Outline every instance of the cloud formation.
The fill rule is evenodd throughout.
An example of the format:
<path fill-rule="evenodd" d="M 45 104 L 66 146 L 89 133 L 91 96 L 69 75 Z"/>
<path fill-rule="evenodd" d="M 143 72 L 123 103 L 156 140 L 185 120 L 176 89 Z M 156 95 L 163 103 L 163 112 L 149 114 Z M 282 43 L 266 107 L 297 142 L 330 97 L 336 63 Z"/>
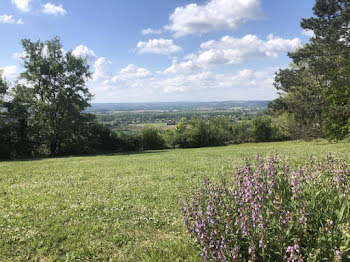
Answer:
<path fill-rule="evenodd" d="M 30 10 L 29 3 L 32 1 L 30 0 L 11 0 L 11 1 L 17 8 L 23 12 L 29 12 Z"/>
<path fill-rule="evenodd" d="M 194 3 L 181 7 L 177 7 L 173 13 L 169 16 L 170 24 L 164 28 L 172 32 L 175 38 L 193 34 L 204 34 L 212 31 L 225 30 L 235 30 L 242 24 L 248 20 L 254 20 L 263 18 L 263 14 L 260 5 L 260 0 L 212 0 L 204 5 L 199 5 Z"/>
<path fill-rule="evenodd" d="M 23 20 L 21 19 L 16 19 L 11 15 L 3 14 L 5 15 L 0 15 L 0 24 L 23 24 Z"/>
<path fill-rule="evenodd" d="M 138 53 L 141 54 L 150 53 L 154 54 L 169 55 L 178 52 L 182 50 L 182 48 L 178 46 L 173 43 L 173 40 L 160 38 L 161 39 L 153 39 L 149 40 L 146 42 L 142 41 L 138 42 L 137 47 Z"/>
<path fill-rule="evenodd" d="M 301 46 L 301 41 L 299 38 L 289 39 L 285 39 L 269 34 L 266 40 L 259 39 L 257 36 L 249 34 L 241 38 L 236 38 L 229 36 L 223 36 L 219 41 L 212 40 L 202 43 L 200 51 L 196 54 L 192 54 L 186 57 L 185 61 L 179 62 L 175 60 L 170 67 L 165 70 L 164 73 L 169 73 L 173 74 L 190 72 L 190 73 L 199 69 L 204 69 L 214 65 L 234 65 L 241 64 L 249 60 L 265 58 L 277 58 L 280 53 L 284 53 L 292 51 Z"/>
<path fill-rule="evenodd" d="M 17 77 L 19 73 L 18 72 L 18 67 L 15 65 L 10 65 L 8 66 L 0 67 L 0 71 L 4 72 L 3 73 L 3 75 L 6 79 L 10 80 L 13 80 Z"/>
<path fill-rule="evenodd" d="M 104 57 L 101 57 L 97 59 L 94 64 L 94 68 L 93 81 L 105 80 L 111 77 L 113 73 L 112 64 L 112 62 L 108 60 Z"/>
<path fill-rule="evenodd" d="M 144 29 L 141 31 L 142 35 L 155 34 L 157 35 L 162 34 L 162 30 L 161 29 L 155 30 L 156 29 L 146 28 L 148 29 Z"/>
<path fill-rule="evenodd" d="M 97 58 L 97 57 L 94 52 L 94 51 L 89 49 L 88 47 L 83 45 L 78 45 L 72 52 L 72 54 L 77 57 L 82 57 L 80 58 L 84 59 L 89 62 L 94 62 Z"/>
<path fill-rule="evenodd" d="M 43 7 L 42 11 L 44 14 L 57 16 L 59 15 L 63 16 L 66 15 L 67 12 L 66 11 L 63 7 L 62 5 L 56 5 L 51 3 L 47 3 L 43 5 Z"/>
<path fill-rule="evenodd" d="M 125 67 L 120 70 L 119 74 L 113 77 L 112 80 L 113 83 L 131 80 L 136 81 L 136 80 L 149 78 L 153 76 L 151 72 L 148 70 L 144 68 L 135 66 L 134 64 L 131 64 Z"/>
<path fill-rule="evenodd" d="M 304 29 L 301 34 L 310 38 L 314 37 L 315 35 L 313 30 L 309 30 L 309 29 L 306 30 Z"/>
<path fill-rule="evenodd" d="M 210 71 L 203 71 L 198 73 L 188 74 L 178 74 L 173 76 L 159 75 L 155 75 L 147 69 L 141 68 L 134 65 L 128 65 L 115 76 L 110 79 L 95 83 L 90 83 L 90 88 L 96 95 L 97 101 L 111 102 L 122 101 L 134 102 L 147 101 L 189 101 L 228 100 L 242 100 L 253 99 L 266 100 L 276 97 L 276 91 L 273 85 L 275 68 L 269 68 L 261 70 L 254 70 L 244 69 L 231 74 L 216 74 Z"/>

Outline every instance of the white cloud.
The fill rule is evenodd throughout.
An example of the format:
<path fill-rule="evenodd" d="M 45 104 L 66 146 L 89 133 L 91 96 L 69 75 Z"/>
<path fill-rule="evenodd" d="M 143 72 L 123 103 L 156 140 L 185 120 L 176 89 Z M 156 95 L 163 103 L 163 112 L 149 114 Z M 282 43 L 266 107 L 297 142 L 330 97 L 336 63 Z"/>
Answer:
<path fill-rule="evenodd" d="M 154 99 L 154 93 L 156 89 L 155 83 L 155 79 L 152 73 L 147 69 L 130 64 L 122 69 L 114 76 L 109 73 L 108 77 L 96 79 L 98 81 L 92 81 L 88 83 L 90 89 L 96 95 L 97 101 L 102 101 L 106 102 L 111 101 L 149 101 Z"/>
<path fill-rule="evenodd" d="M 239 71 L 235 74 L 231 75 L 227 74 L 217 74 L 216 78 L 218 82 L 218 86 L 221 87 L 250 88 L 265 87 L 273 88 L 274 76 L 274 72 L 278 69 L 274 68 L 271 68 L 260 71 L 255 71 L 248 69 L 244 69 Z"/>
<path fill-rule="evenodd" d="M 214 41 L 212 40 L 201 44 L 202 51 L 198 57 L 199 62 L 210 64 L 239 64 L 251 58 L 264 57 L 271 57 L 276 58 L 281 53 L 292 51 L 301 46 L 301 41 L 299 38 L 289 39 L 284 39 L 270 34 L 265 41 L 258 38 L 257 36 L 248 34 L 242 38 L 235 38 L 228 36 L 224 36 L 218 41 Z"/>
<path fill-rule="evenodd" d="M 29 12 L 30 10 L 29 3 L 32 1 L 30 0 L 12 0 L 11 2 L 16 5 L 16 7 L 20 10 L 24 12 Z"/>
<path fill-rule="evenodd" d="M 210 100 L 232 100 L 239 99 L 243 100 L 252 99 L 271 99 L 275 98 L 277 93 L 273 85 L 275 68 L 269 68 L 259 71 L 247 69 L 240 70 L 235 73 L 214 73 L 209 70 L 205 70 L 197 72 L 172 75 L 160 74 L 154 74 L 147 69 L 131 64 L 123 68 L 114 77 L 110 72 L 98 73 L 96 62 L 95 73 L 104 76 L 89 82 L 89 87 L 96 96 L 96 100 L 102 102 L 115 102 L 166 101 L 186 101 L 201 100 L 205 101 Z M 100 64 L 105 64 L 106 60 L 102 59 Z M 106 62 L 110 68 L 110 63 Z"/>
<path fill-rule="evenodd" d="M 112 82 L 124 81 L 131 80 L 144 79 L 152 77 L 152 73 L 148 70 L 144 68 L 135 66 L 136 65 L 131 64 L 127 66 L 120 70 L 119 74 L 115 76 L 112 78 Z"/>
<path fill-rule="evenodd" d="M 166 93 L 179 92 L 183 92 L 193 90 L 198 90 L 216 87 L 217 83 L 216 82 L 215 77 L 211 72 L 207 71 L 208 72 L 202 72 L 197 74 L 183 75 L 184 74 L 177 75 L 171 78 L 167 78 L 164 80 L 158 82 L 158 85 L 162 87 L 164 92 Z"/>
<path fill-rule="evenodd" d="M 181 62 L 179 63 L 177 59 L 175 59 L 172 61 L 172 65 L 164 70 L 164 73 L 167 74 L 177 74 L 192 73 L 197 71 L 201 69 L 201 68 L 195 61 L 191 60 L 185 61 L 186 62 Z"/>
<path fill-rule="evenodd" d="M 162 30 L 161 29 L 155 30 L 156 29 L 146 28 L 148 29 L 144 29 L 141 31 L 142 35 L 154 34 L 159 35 L 157 34 L 162 34 Z"/>
<path fill-rule="evenodd" d="M 182 48 L 178 46 L 173 43 L 173 40 L 160 38 L 161 39 L 152 39 L 147 42 L 140 41 L 137 45 L 138 53 L 140 54 L 149 53 L 167 55 L 178 52 L 182 50 Z"/>
<path fill-rule="evenodd" d="M 15 65 L 12 65 L 8 66 L 0 67 L 0 71 L 4 72 L 3 73 L 3 75 L 6 79 L 10 80 L 14 80 L 18 75 L 18 67 Z"/>
<path fill-rule="evenodd" d="M 109 61 L 104 57 L 101 57 L 97 59 L 94 64 L 94 69 L 93 80 L 96 81 L 101 80 L 105 80 L 111 77 L 112 75 L 112 63 Z"/>
<path fill-rule="evenodd" d="M 16 19 L 11 15 L 3 14 L 5 15 L 0 15 L 0 24 L 23 24 L 23 20 L 21 19 Z"/>
<path fill-rule="evenodd" d="M 263 15 L 260 5 L 260 0 L 210 0 L 206 5 L 198 5 L 194 3 L 181 7 L 177 7 L 173 13 L 169 16 L 170 24 L 164 27 L 174 33 L 174 37 L 181 37 L 192 34 L 200 34 L 207 33 L 211 31 L 226 30 L 235 30 L 243 23 L 248 20 L 262 19 Z"/>
<path fill-rule="evenodd" d="M 51 3 L 47 3 L 43 5 L 43 7 L 42 11 L 44 14 L 57 16 L 59 15 L 63 16 L 66 15 L 67 12 L 66 11 L 63 7 L 62 5 L 55 5 Z"/>
<path fill-rule="evenodd" d="M 189 73 L 190 73 L 199 69 L 203 70 L 214 65 L 237 64 L 241 64 L 248 60 L 263 58 L 277 58 L 280 53 L 284 53 L 292 51 L 301 46 L 301 40 L 297 38 L 291 39 L 284 39 L 270 34 L 265 41 L 254 35 L 247 35 L 242 38 L 235 38 L 228 36 L 222 37 L 219 41 L 211 40 L 201 44 L 201 50 L 195 55 L 193 54 L 186 57 L 185 61 L 181 62 L 173 61 L 172 65 L 163 72 L 166 73 L 170 73 L 174 74 L 181 73 L 186 73 L 187 69 Z"/>
<path fill-rule="evenodd" d="M 26 56 L 26 52 L 24 51 L 21 53 L 17 52 L 13 53 L 12 58 L 15 59 L 21 59 L 25 57 Z"/>
<path fill-rule="evenodd" d="M 226 88 L 238 90 L 250 88 L 266 88 L 273 89 L 274 73 L 276 69 L 271 68 L 260 71 L 255 71 L 247 69 L 240 70 L 235 74 L 214 74 L 209 71 L 204 71 L 200 73 L 190 74 L 179 74 L 173 77 L 167 78 L 163 81 L 159 81 L 158 84 L 163 87 L 165 93 L 174 92 L 182 92 L 194 90 L 215 89 L 218 91 L 221 89 L 226 89 Z M 223 100 L 226 97 L 222 97 Z"/>
<path fill-rule="evenodd" d="M 307 30 L 304 29 L 301 34 L 310 38 L 314 37 L 315 35 L 313 30 L 305 29 Z"/>
<path fill-rule="evenodd" d="M 73 51 L 72 54 L 77 57 L 81 57 L 81 58 L 85 59 L 90 62 L 94 62 L 97 58 L 93 50 L 91 50 L 86 46 L 82 45 L 78 45 Z"/>

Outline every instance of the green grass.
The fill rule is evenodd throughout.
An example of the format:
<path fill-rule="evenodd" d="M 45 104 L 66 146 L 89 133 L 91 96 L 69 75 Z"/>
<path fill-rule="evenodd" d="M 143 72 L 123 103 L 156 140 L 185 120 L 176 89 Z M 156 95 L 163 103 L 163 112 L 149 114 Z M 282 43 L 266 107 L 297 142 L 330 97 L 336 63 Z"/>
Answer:
<path fill-rule="evenodd" d="M 21 261 L 25 260 L 52 261 L 78 260 L 147 261 L 201 261 L 199 250 L 185 233 L 179 208 L 185 194 L 190 192 L 202 182 L 203 177 L 209 177 L 214 181 L 223 176 L 228 177 L 234 173 L 234 167 L 242 164 L 245 158 L 253 159 L 256 154 L 267 155 L 277 151 L 282 158 L 289 158 L 292 165 L 296 166 L 311 154 L 322 157 L 328 152 L 332 152 L 335 157 L 344 157 L 349 163 L 350 157 L 349 143 L 330 144 L 324 141 L 316 142 L 295 142 L 288 142 L 235 145 L 224 147 L 193 149 L 183 149 L 145 152 L 141 154 L 56 158 L 28 161 L 0 162 L 0 261 Z"/>

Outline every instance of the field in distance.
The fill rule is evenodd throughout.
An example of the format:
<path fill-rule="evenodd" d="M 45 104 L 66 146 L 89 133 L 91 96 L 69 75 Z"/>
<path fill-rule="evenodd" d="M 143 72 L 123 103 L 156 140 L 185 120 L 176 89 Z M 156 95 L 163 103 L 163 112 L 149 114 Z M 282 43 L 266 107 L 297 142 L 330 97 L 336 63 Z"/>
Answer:
<path fill-rule="evenodd" d="M 199 118 L 206 121 L 218 117 L 226 117 L 232 122 L 251 119 L 257 116 L 266 114 L 266 112 L 269 101 L 221 101 L 217 102 L 166 102 L 144 103 L 94 103 L 85 111 L 89 113 L 95 114 L 98 120 L 114 130 L 129 133 L 139 133 L 144 126 L 152 126 L 160 130 L 172 128 L 183 118 L 187 120 L 195 118 Z"/>
<path fill-rule="evenodd" d="M 201 184 L 204 177 L 208 177 L 213 180 L 231 179 L 236 167 L 243 164 L 245 158 L 253 160 L 256 154 L 267 155 L 278 152 L 281 158 L 289 158 L 293 167 L 305 161 L 312 154 L 322 158 L 330 151 L 336 158 L 343 157 L 350 162 L 349 143 L 331 144 L 325 141 L 311 142 L 293 141 L 286 142 L 234 145 L 223 147 L 153 151 L 136 154 L 125 154 L 79 157 L 53 158 L 29 161 L 0 162 L 0 261 L 14 261 L 33 260 L 37 261 L 70 260 L 105 260 L 109 258 L 115 261 L 202 261 L 199 250 L 185 232 L 179 208 L 186 193 L 190 193 Z"/>

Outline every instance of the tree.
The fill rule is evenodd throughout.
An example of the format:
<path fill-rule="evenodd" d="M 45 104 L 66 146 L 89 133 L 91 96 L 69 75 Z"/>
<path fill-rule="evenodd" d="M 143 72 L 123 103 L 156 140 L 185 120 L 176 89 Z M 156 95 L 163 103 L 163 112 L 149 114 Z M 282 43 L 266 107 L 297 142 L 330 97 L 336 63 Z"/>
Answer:
<path fill-rule="evenodd" d="M 25 51 L 24 64 L 25 71 L 20 75 L 20 79 L 24 80 L 27 94 L 31 96 L 29 100 L 29 109 L 30 114 L 28 123 L 30 127 L 36 130 L 37 139 L 48 146 L 52 155 L 62 153 L 62 149 L 64 145 L 76 137 L 79 137 L 78 133 L 83 127 L 85 119 L 82 113 L 89 105 L 92 95 L 86 87 L 86 81 L 91 77 L 91 73 L 86 61 L 79 57 L 75 57 L 71 51 L 65 52 L 62 48 L 59 38 L 56 37 L 50 41 L 43 42 L 39 41 L 33 42 L 28 39 L 22 40 L 22 45 Z"/>
<path fill-rule="evenodd" d="M 10 95 L 12 99 L 7 104 L 7 116 L 10 120 L 9 127 L 11 131 L 11 140 L 13 155 L 18 156 L 30 156 L 33 151 L 35 146 L 40 144 L 41 142 L 40 138 L 36 135 L 38 134 L 35 130 L 31 129 L 29 125 L 30 113 L 29 109 L 33 99 L 32 89 L 28 89 L 25 85 L 17 84 L 12 88 Z M 35 140 L 35 136 L 37 139 Z"/>
<path fill-rule="evenodd" d="M 160 134 L 159 130 L 154 127 L 150 126 L 145 126 L 147 127 L 142 128 L 142 133 L 143 149 L 151 149 L 149 150 L 157 149 L 161 149 L 165 148 L 165 141 L 161 135 Z"/>
<path fill-rule="evenodd" d="M 292 68 L 280 70 L 276 75 L 275 82 L 276 89 L 283 91 L 279 99 L 270 105 L 275 112 L 287 112 L 294 115 L 295 119 L 311 133 L 312 136 L 319 136 L 324 135 L 330 139 L 342 139 L 345 135 L 349 133 L 350 121 L 350 24 L 350 2 L 347 0 L 316 0 L 314 8 L 314 17 L 301 20 L 301 27 L 306 30 L 312 30 L 314 34 L 309 43 L 288 55 L 293 61 Z"/>
<path fill-rule="evenodd" d="M 266 117 L 257 117 L 252 120 L 252 126 L 255 142 L 264 142 L 273 141 L 274 131 L 272 124 L 272 120 L 270 118 L 265 116 Z"/>
<path fill-rule="evenodd" d="M 7 94 L 8 90 L 8 84 L 6 80 L 4 78 L 2 74 L 2 71 L 0 69 L 0 158 L 5 158 L 10 156 L 11 154 L 11 145 L 9 141 L 10 136 L 10 132 L 6 118 L 7 118 L 7 106 L 5 102 L 5 98 Z"/>

